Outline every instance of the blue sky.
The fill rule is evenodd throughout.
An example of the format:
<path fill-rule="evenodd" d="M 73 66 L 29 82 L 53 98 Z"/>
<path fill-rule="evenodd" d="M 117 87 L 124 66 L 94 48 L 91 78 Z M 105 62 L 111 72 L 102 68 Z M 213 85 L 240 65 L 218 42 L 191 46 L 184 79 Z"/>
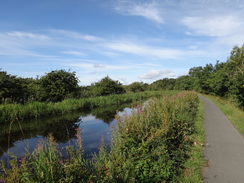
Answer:
<path fill-rule="evenodd" d="M 22 77 L 32 77 L 41 76 L 53 70 L 65 69 L 75 71 L 80 81 L 80 85 L 89 85 L 107 76 L 124 84 L 129 84 L 135 81 L 140 81 L 149 83 L 164 78 L 174 78 L 187 74 L 189 69 L 195 66 L 204 66 L 208 63 L 216 64 L 216 59 L 225 62 L 230 54 L 231 49 L 235 46 L 244 44 L 244 0 L 238 0 L 0 0 L 0 68 L 10 74 Z"/>

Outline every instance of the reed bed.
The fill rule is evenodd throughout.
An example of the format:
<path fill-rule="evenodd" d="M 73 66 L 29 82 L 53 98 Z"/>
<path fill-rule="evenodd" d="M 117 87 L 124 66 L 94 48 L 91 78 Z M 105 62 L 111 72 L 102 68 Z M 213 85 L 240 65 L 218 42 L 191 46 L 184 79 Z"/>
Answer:
<path fill-rule="evenodd" d="M 88 160 L 84 159 L 83 152 L 82 141 L 79 129 L 77 129 L 77 147 L 69 146 L 65 149 L 68 155 L 64 156 L 61 154 L 52 136 L 49 136 L 46 140 L 41 142 L 32 154 L 27 154 L 19 163 L 15 157 L 10 163 L 12 168 L 8 169 L 4 166 L 4 161 L 0 166 L 0 182 L 122 182 L 176 182 L 179 177 L 184 171 L 184 166 L 186 161 L 189 157 L 190 150 L 193 145 L 193 141 L 190 136 L 195 132 L 195 121 L 197 117 L 198 107 L 199 100 L 195 92 L 180 92 L 179 94 L 171 96 L 165 96 L 159 99 L 154 98 L 145 105 L 138 106 L 130 116 L 125 113 L 122 117 L 117 116 L 118 123 L 118 127 L 113 129 L 111 146 L 109 149 L 102 139 L 99 154 L 95 154 L 92 159 Z"/>
<path fill-rule="evenodd" d="M 91 109 L 99 107 L 104 107 L 110 105 L 121 104 L 131 102 L 141 101 L 151 97 L 161 96 L 163 92 L 155 91 L 150 91 L 148 92 L 144 92 L 140 93 L 130 94 L 112 95 L 103 97 L 85 98 L 77 99 L 67 99 L 57 103 L 45 103 L 39 102 L 33 101 L 35 102 L 30 102 L 24 105 L 18 104 L 4 104 L 0 105 L 0 123 L 7 123 L 15 121 L 19 121 L 25 119 L 38 118 L 40 117 L 53 115 L 62 114 L 78 110 L 84 110 Z M 165 94 L 169 94 L 172 95 L 178 91 L 166 91 Z"/>

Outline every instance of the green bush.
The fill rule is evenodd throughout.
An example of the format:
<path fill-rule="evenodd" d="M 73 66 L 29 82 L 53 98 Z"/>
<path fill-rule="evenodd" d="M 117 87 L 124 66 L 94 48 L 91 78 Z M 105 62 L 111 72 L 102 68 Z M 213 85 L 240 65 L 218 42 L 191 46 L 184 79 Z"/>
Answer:
<path fill-rule="evenodd" d="M 118 129 L 113 131 L 113 136 L 110 153 L 105 147 L 101 148 L 100 154 L 97 158 L 97 162 L 99 162 L 99 176 L 104 180 L 111 182 L 152 182 L 173 181 L 175 176 L 180 173 L 182 165 L 187 158 L 188 147 L 190 143 L 187 137 L 194 131 L 194 122 L 196 115 L 198 103 L 198 98 L 196 93 L 188 92 L 182 92 L 172 97 L 166 96 L 161 99 L 153 99 L 146 108 L 139 107 L 134 111 L 132 115 L 125 115 L 122 117 L 118 117 Z"/>

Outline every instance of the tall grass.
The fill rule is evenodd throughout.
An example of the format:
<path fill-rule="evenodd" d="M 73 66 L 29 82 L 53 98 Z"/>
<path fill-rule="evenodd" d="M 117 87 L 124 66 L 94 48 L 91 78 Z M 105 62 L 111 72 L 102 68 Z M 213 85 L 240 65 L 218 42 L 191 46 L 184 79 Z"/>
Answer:
<path fill-rule="evenodd" d="M 40 143 L 34 153 L 28 155 L 18 163 L 16 159 L 11 162 L 12 169 L 7 169 L 3 166 L 4 162 L 0 168 L 0 181 L 5 182 L 122 182 L 176 182 L 185 169 L 184 165 L 189 156 L 193 141 L 189 139 L 196 129 L 195 122 L 197 117 L 198 105 L 199 100 L 195 92 L 182 92 L 173 96 L 165 96 L 160 99 L 155 98 L 149 101 L 146 106 L 138 106 L 131 115 L 124 114 L 122 117 L 117 116 L 118 124 L 117 128 L 113 130 L 112 142 L 109 149 L 102 139 L 99 154 L 95 155 L 90 161 L 83 158 L 83 148 L 79 130 L 77 134 L 78 147 L 74 148 L 70 146 L 66 148 L 67 156 L 63 156 L 58 148 L 53 138 L 50 136 L 47 140 Z"/>
<path fill-rule="evenodd" d="M 182 166 L 187 157 L 188 147 L 190 143 L 187 137 L 193 133 L 194 129 L 194 122 L 197 110 L 198 98 L 195 93 L 188 93 L 182 92 L 177 95 L 171 96 L 173 97 L 166 96 L 161 99 L 153 99 L 148 107 L 144 108 L 140 107 L 130 116 L 126 115 L 118 119 L 118 129 L 113 132 L 113 137 L 111 147 L 111 151 L 107 151 L 105 147 L 101 149 L 100 154 L 97 158 L 99 163 L 97 169 L 102 169 L 105 171 L 99 171 L 100 179 L 106 180 L 110 182 L 151 182 L 174 181 L 177 174 L 180 174 Z"/>
<path fill-rule="evenodd" d="M 206 163 L 204 157 L 205 140 L 204 123 L 203 104 L 202 99 L 199 104 L 197 116 L 195 124 L 195 129 L 193 134 L 189 136 L 189 140 L 193 142 L 195 144 L 194 145 L 190 147 L 188 155 L 189 157 L 185 163 L 184 164 L 184 169 L 182 174 L 177 178 L 177 182 L 188 183 L 202 183 L 203 181 L 202 172 L 202 168 L 205 164 Z"/>
<path fill-rule="evenodd" d="M 121 104 L 131 102 L 144 100 L 148 98 L 162 95 L 162 92 L 150 91 L 152 92 L 146 92 L 131 94 L 112 95 L 103 97 L 88 98 L 74 99 L 67 99 L 61 102 L 54 103 L 31 102 L 24 105 L 18 104 L 4 104 L 0 105 L 0 123 L 4 123 L 12 121 L 19 121 L 24 119 L 37 118 L 50 115 L 61 114 L 73 111 L 80 110 L 91 109 L 99 107 L 103 107 L 108 105 Z M 164 94 L 173 94 L 178 91 L 168 91 Z"/>

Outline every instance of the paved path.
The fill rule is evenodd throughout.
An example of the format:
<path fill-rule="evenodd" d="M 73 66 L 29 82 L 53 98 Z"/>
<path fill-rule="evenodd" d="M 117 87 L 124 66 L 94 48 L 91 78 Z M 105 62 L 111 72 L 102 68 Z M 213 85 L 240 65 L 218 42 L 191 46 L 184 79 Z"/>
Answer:
<path fill-rule="evenodd" d="M 207 145 L 204 153 L 205 157 L 208 161 L 208 167 L 205 168 L 203 174 L 204 178 L 204 182 L 209 183 L 244 183 L 244 139 L 235 128 L 227 118 L 212 101 L 206 98 L 201 96 L 204 104 L 205 129 L 206 135 L 206 141 Z"/>

